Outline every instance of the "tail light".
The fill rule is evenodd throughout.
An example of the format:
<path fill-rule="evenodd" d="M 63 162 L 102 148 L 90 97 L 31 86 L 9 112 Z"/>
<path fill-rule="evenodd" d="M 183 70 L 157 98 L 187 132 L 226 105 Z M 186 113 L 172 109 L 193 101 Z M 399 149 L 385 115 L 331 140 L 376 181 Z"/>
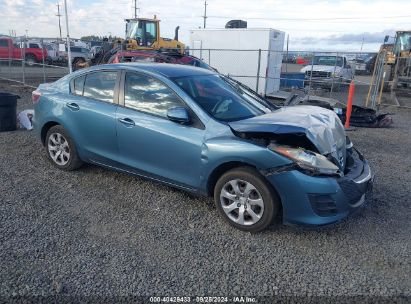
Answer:
<path fill-rule="evenodd" d="M 39 103 L 38 102 L 41 96 L 41 92 L 38 90 L 36 90 L 32 92 L 32 100 L 33 104 Z"/>

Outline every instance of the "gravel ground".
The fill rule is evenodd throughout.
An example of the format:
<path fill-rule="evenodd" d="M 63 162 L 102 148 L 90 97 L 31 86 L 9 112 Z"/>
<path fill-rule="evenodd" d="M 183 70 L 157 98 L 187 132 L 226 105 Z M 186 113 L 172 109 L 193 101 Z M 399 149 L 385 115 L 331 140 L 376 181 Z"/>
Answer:
<path fill-rule="evenodd" d="M 374 199 L 359 213 L 338 224 L 326 228 L 306 229 L 275 224 L 270 230 L 257 234 L 244 233 L 228 226 L 219 216 L 210 199 L 197 197 L 154 182 L 88 165 L 75 172 L 60 172 L 47 161 L 43 148 L 32 132 L 22 130 L 0 133 L 0 299 L 8 299 L 12 296 L 43 296 L 66 295 L 86 298 L 138 295 L 183 296 L 194 295 L 307 296 L 362 296 L 389 301 L 395 296 L 406 302 L 411 298 L 410 219 L 411 159 L 409 151 L 411 144 L 411 110 L 390 107 L 385 110 L 394 113 L 395 126 L 387 129 L 357 129 L 348 133 L 355 144 L 368 158 L 376 175 Z M 30 106 L 30 90 L 2 82 L 0 91 L 18 92 L 22 97 L 18 107 L 20 111 Z"/>

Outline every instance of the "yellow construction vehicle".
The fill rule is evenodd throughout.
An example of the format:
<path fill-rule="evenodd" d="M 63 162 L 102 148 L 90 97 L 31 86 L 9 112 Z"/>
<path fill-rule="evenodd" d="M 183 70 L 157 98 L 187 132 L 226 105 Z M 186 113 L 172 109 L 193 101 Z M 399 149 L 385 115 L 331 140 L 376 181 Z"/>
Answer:
<path fill-rule="evenodd" d="M 397 31 L 395 37 L 393 44 L 386 44 L 390 36 L 385 36 L 384 43 L 380 49 L 380 53 L 385 54 L 385 76 L 386 88 L 390 87 L 391 91 L 395 90 L 399 86 L 406 87 L 411 84 L 411 31 Z"/>
<path fill-rule="evenodd" d="M 176 27 L 174 39 L 164 38 L 160 37 L 160 21 L 155 15 L 153 19 L 143 18 L 126 19 L 126 37 L 124 44 L 127 50 L 157 50 L 184 53 L 185 49 L 185 45 L 178 41 L 178 34 L 179 26 Z"/>

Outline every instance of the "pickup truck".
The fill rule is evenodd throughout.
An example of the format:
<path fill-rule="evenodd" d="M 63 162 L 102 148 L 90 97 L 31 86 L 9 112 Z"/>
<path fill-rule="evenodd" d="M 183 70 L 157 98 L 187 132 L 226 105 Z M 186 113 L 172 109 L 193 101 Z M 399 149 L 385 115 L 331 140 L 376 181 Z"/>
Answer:
<path fill-rule="evenodd" d="M 7 37 L 0 37 L 0 59 L 21 60 L 25 54 L 25 60 L 28 65 L 32 65 L 35 63 L 40 63 L 43 61 L 47 61 L 47 49 L 37 47 L 33 48 L 32 47 L 20 48 L 18 45 L 14 44 L 12 39 Z"/>
<path fill-rule="evenodd" d="M 308 65 L 301 69 L 301 73 L 304 73 L 306 82 L 311 81 L 314 86 L 325 88 L 333 88 L 338 90 L 344 83 L 348 83 L 354 78 L 354 74 L 353 69 L 348 63 L 347 57 L 342 56 L 338 56 L 326 54 L 324 55 L 315 55 L 312 60 Z"/>

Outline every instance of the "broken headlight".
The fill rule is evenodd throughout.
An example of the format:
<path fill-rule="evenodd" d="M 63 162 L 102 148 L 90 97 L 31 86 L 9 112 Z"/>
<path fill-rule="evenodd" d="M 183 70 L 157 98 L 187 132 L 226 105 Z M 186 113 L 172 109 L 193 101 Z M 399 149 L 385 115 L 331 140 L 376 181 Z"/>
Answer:
<path fill-rule="evenodd" d="M 334 175 L 336 174 L 341 175 L 338 167 L 324 156 L 320 154 L 300 148 L 294 148 L 285 146 L 269 145 L 268 148 L 273 151 L 278 153 L 292 160 L 301 168 L 309 171 L 315 174 L 319 174 Z"/>

